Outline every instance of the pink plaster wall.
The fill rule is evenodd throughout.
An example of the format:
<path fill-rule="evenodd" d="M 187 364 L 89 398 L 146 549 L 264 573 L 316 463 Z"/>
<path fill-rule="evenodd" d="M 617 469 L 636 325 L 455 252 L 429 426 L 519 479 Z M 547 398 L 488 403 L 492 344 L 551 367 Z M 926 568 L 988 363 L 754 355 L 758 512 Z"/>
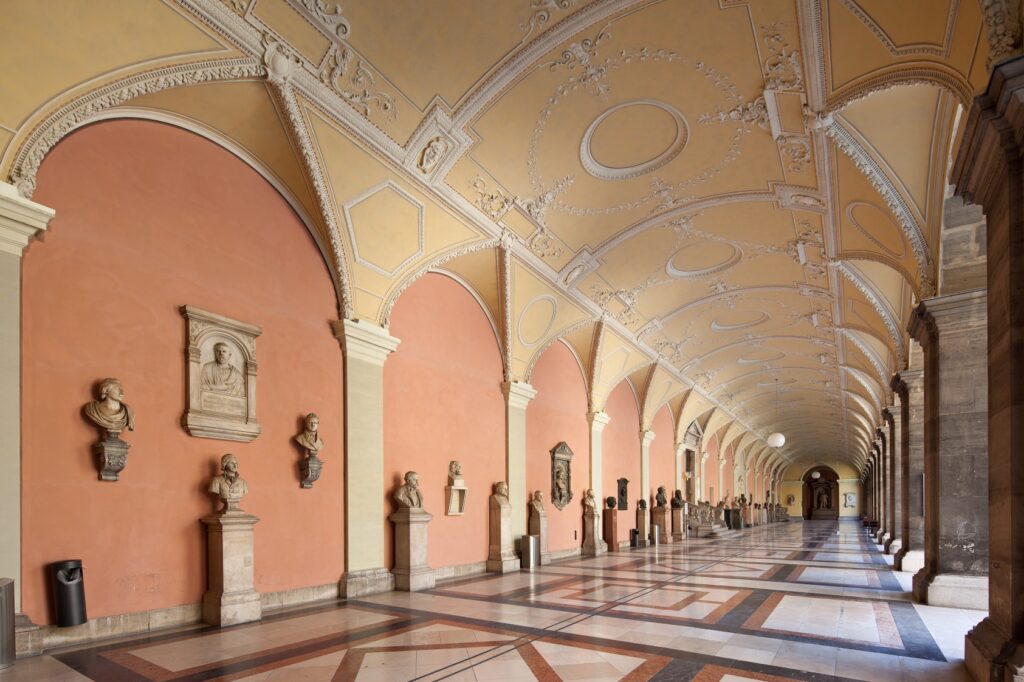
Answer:
<path fill-rule="evenodd" d="M 550 551 L 574 548 L 582 543 L 582 509 L 580 503 L 590 477 L 589 456 L 589 425 L 587 419 L 588 402 L 586 388 L 581 370 L 572 352 L 563 343 L 554 343 L 539 357 L 529 381 L 538 393 L 527 409 L 527 491 L 543 490 L 547 514 Z M 564 439 L 574 453 L 572 461 L 572 480 L 573 500 L 561 512 L 551 504 L 551 449 Z"/>
<path fill-rule="evenodd" d="M 390 495 L 408 469 L 418 471 L 426 510 L 434 515 L 430 527 L 428 561 L 432 568 L 485 561 L 488 553 L 488 502 L 493 483 L 505 479 L 505 427 L 504 398 L 501 391 L 502 361 L 495 336 L 483 309 L 464 287 L 446 275 L 428 273 L 403 293 L 392 313 L 390 333 L 401 340 L 397 350 L 387 359 L 384 370 L 384 466 L 386 490 L 381 495 L 386 515 L 395 510 Z M 464 516 L 445 516 L 445 490 L 449 461 L 460 460 L 468 492 Z M 392 567 L 392 526 L 386 523 L 385 566 Z"/>
<path fill-rule="evenodd" d="M 704 470 L 702 480 L 702 500 L 711 502 L 712 504 L 716 504 L 722 492 L 719 489 L 719 475 L 718 466 L 719 442 L 717 434 L 706 439 L 706 451 L 710 454 L 704 464 Z M 714 496 L 712 500 L 712 489 L 714 489 Z"/>
<path fill-rule="evenodd" d="M 655 495 L 659 485 L 665 486 L 667 495 L 671 498 L 676 488 L 681 486 L 675 479 L 675 451 L 673 418 L 670 409 L 666 404 L 657 414 L 652 423 L 652 429 L 656 435 L 651 445 L 650 454 L 650 465 L 651 469 L 649 499 L 649 504 L 653 504 Z"/>
<path fill-rule="evenodd" d="M 629 539 L 629 529 L 635 527 L 635 512 L 637 501 L 644 493 L 641 488 L 639 418 L 637 402 L 628 381 L 624 379 L 610 394 L 604 410 L 612 418 L 604 430 L 602 442 L 602 456 L 603 470 L 602 483 L 604 496 L 615 496 L 617 488 L 617 478 L 624 477 L 629 480 L 629 511 L 618 511 L 617 523 L 618 539 L 624 541 Z"/>
<path fill-rule="evenodd" d="M 733 496 L 737 496 L 736 488 L 735 463 L 734 446 L 730 444 L 724 450 L 726 464 L 723 473 L 723 484 L 722 499 L 726 499 L 730 503 Z"/>
<path fill-rule="evenodd" d="M 224 452 L 235 452 L 250 489 L 242 508 L 262 518 L 255 530 L 255 589 L 266 592 L 336 582 L 343 572 L 342 355 L 327 323 L 336 317 L 336 299 L 325 263 L 310 235 L 282 197 L 250 167 L 213 143 L 176 127 L 144 121 L 110 121 L 86 127 L 63 140 L 43 161 L 34 200 L 57 210 L 46 236 L 28 246 L 23 263 L 22 337 L 23 609 L 35 623 L 48 623 L 45 564 L 74 557 L 84 560 L 88 613 L 92 618 L 198 602 L 205 588 L 205 535 L 199 519 L 215 508 L 205 486 Z M 189 304 L 263 327 L 257 345 L 260 437 L 248 444 L 190 437 L 179 423 L 186 406 L 185 323 L 178 306 Z M 132 447 L 119 482 L 100 482 L 90 450 L 99 433 L 80 413 L 99 379 L 119 377 L 136 416 L 136 431 L 123 434 Z M 301 452 L 291 443 L 307 410 L 320 414 L 326 466 L 314 490 L 300 490 L 297 466 Z"/>

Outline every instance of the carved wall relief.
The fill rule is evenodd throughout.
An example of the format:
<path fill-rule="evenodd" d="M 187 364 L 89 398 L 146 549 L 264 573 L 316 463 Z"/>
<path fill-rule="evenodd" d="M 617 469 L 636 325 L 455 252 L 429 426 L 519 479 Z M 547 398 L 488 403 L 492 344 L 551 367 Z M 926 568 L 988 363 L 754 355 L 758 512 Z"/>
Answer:
<path fill-rule="evenodd" d="M 565 442 L 560 442 L 550 451 L 552 460 L 552 504 L 561 511 L 571 501 L 573 496 L 571 482 L 571 460 L 574 453 Z"/>
<path fill-rule="evenodd" d="M 247 442 L 254 440 L 260 434 L 260 427 L 256 419 L 256 377 L 255 340 L 261 333 L 261 328 L 190 306 L 182 306 L 182 313 L 187 321 L 188 399 L 187 411 L 183 417 L 183 424 L 192 436 Z"/>
<path fill-rule="evenodd" d="M 619 478 L 617 481 L 617 500 L 618 510 L 629 510 L 628 499 L 628 479 L 624 478 Z"/>

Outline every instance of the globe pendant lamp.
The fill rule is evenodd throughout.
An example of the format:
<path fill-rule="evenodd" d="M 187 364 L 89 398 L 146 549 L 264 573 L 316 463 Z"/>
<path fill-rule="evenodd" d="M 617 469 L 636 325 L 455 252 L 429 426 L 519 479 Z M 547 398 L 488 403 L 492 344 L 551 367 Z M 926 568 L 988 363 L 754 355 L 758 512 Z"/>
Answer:
<path fill-rule="evenodd" d="M 773 432 L 767 437 L 766 441 L 769 446 L 775 448 L 780 448 L 785 444 L 786 440 L 785 436 L 780 432 Z M 775 421 L 778 422 L 778 405 L 779 387 L 778 380 L 776 377 L 775 381 L 776 389 L 775 412 Z"/>

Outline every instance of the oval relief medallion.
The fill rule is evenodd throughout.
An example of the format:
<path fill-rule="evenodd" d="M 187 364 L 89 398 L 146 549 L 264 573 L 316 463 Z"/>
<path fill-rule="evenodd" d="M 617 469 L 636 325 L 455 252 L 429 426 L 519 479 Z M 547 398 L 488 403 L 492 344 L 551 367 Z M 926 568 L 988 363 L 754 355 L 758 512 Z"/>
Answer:
<path fill-rule="evenodd" d="M 639 99 L 620 103 L 609 108 L 595 119 L 587 128 L 580 145 L 580 160 L 585 170 L 594 177 L 605 180 L 623 180 L 633 178 L 658 169 L 674 159 L 686 145 L 689 130 L 686 120 L 678 109 L 666 103 L 651 99 Z"/>

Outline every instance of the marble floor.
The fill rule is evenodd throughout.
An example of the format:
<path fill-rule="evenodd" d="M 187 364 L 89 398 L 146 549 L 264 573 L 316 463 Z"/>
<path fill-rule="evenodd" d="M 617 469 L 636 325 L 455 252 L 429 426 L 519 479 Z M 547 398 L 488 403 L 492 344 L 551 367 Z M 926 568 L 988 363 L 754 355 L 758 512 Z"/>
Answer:
<path fill-rule="evenodd" d="M 691 680 L 717 682 L 846 679 L 876 682 L 969 680 L 962 664 L 964 635 L 985 613 L 915 605 L 909 595 L 909 576 L 893 572 L 890 563 L 855 522 L 790 522 L 726 533 L 717 537 L 562 561 L 530 571 L 452 581 L 420 594 L 395 592 L 267 617 L 260 623 L 218 630 L 198 627 L 63 651 L 22 661 L 0 673 L 0 682 L 32 680 L 121 682 L 126 680 L 279 682 L 419 680 Z"/>

